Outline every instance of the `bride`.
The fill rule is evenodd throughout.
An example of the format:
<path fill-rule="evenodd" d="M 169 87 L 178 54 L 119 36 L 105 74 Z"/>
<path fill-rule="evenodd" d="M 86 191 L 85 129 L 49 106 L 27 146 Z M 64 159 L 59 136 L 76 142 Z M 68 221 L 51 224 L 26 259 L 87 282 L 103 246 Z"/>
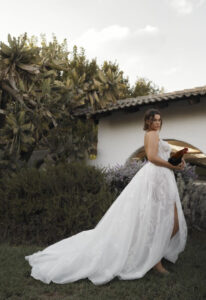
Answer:
<path fill-rule="evenodd" d="M 171 165 L 168 161 L 172 147 L 158 136 L 162 125 L 160 112 L 155 109 L 150 109 L 145 113 L 144 124 L 145 135 L 144 144 L 148 162 L 139 170 L 103 216 L 95 228 L 81 232 L 58 242 L 25 258 L 32 267 L 31 276 L 36 279 L 48 284 L 52 282 L 62 284 L 76 281 L 80 279 L 87 278 L 96 285 L 105 284 L 117 276 L 120 280 L 128 280 L 141 278 L 152 268 L 158 272 L 169 275 L 169 271 L 164 268 L 161 262 L 162 257 L 175 264 L 180 252 L 184 250 L 187 238 L 187 226 L 181 204 L 173 170 L 182 170 L 186 164 L 184 160 L 177 166 Z"/>

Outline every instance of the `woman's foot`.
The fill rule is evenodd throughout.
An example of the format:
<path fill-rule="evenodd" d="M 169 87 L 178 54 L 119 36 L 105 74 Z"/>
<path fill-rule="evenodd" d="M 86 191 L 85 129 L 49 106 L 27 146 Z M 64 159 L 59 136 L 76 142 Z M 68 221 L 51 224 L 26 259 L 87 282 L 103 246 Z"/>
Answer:
<path fill-rule="evenodd" d="M 163 274 L 167 275 L 171 273 L 162 266 L 161 262 L 160 262 L 154 266 L 153 269 L 162 274 Z"/>

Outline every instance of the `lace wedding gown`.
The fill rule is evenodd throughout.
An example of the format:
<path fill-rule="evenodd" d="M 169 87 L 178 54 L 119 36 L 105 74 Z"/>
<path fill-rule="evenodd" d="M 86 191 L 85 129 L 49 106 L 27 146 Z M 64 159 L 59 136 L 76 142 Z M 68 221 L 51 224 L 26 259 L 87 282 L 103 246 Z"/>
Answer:
<path fill-rule="evenodd" d="M 136 174 L 125 188 L 112 204 L 94 229 L 84 231 L 49 246 L 43 250 L 25 257 L 32 267 L 31 276 L 48 284 L 52 281 L 56 283 L 62 284 L 76 281 L 80 279 L 87 278 L 96 285 L 104 284 L 113 279 L 116 275 L 119 279 L 128 280 L 135 279 L 143 277 L 152 267 L 160 261 L 163 257 L 173 263 L 177 260 L 179 253 L 183 251 L 185 247 L 187 236 L 187 227 L 181 204 L 173 171 L 165 167 L 158 166 L 148 161 Z M 170 145 L 160 138 L 159 143 L 158 155 L 163 159 L 168 160 L 171 149 Z M 171 239 L 174 223 L 174 203 L 176 203 L 179 223 L 179 230 Z"/>

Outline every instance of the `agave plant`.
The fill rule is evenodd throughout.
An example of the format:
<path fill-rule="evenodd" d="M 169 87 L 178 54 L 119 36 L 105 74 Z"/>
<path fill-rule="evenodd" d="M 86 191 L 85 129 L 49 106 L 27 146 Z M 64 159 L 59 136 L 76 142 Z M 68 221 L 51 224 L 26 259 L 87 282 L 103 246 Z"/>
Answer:
<path fill-rule="evenodd" d="M 86 105 L 90 105 L 94 111 L 96 108 L 105 107 L 108 103 L 115 102 L 118 98 L 121 92 L 121 90 L 125 88 L 125 84 L 122 83 L 121 80 L 122 79 L 120 75 L 117 76 L 109 69 L 106 74 L 99 69 L 93 78 L 87 80 L 85 72 L 79 77 L 75 69 L 73 69 L 68 76 L 65 86 L 69 91 L 70 98 L 74 100 L 73 106 L 71 107 L 75 108 L 79 106 Z"/>
<path fill-rule="evenodd" d="M 120 98 L 121 92 L 124 88 L 125 90 L 125 85 L 126 84 L 122 83 L 122 75 L 112 71 L 110 67 L 106 72 L 99 70 L 98 74 L 97 79 L 94 83 L 99 84 L 100 81 L 102 85 L 102 88 L 100 88 L 100 98 L 105 99 L 104 103 L 102 100 L 101 102 L 103 105 L 104 106 L 111 102 L 115 102 L 116 100 Z M 99 82 L 98 80 L 99 78 Z"/>
<path fill-rule="evenodd" d="M 65 38 L 62 44 L 58 43 L 56 36 L 53 33 L 53 38 L 51 42 L 47 43 L 45 35 L 41 35 L 41 51 L 40 49 L 41 64 L 47 69 L 54 70 L 58 71 L 67 70 L 69 61 L 68 59 L 68 55 L 69 53 L 67 49 L 67 42 Z"/>
<path fill-rule="evenodd" d="M 26 111 L 21 109 L 14 113 L 9 113 L 6 117 L 6 123 L 3 129 L 0 130 L 0 132 L 2 140 L 2 144 L 4 144 L 9 152 L 9 154 L 15 153 L 20 154 L 20 152 L 28 152 L 31 147 L 32 147 L 35 141 L 36 140 L 32 137 L 34 130 L 34 125 L 28 120 L 27 113 Z"/>
<path fill-rule="evenodd" d="M 102 68 L 98 67 L 95 59 L 90 62 L 86 59 L 83 48 L 80 54 L 78 55 L 76 46 L 73 50 L 73 55 L 72 62 L 69 63 L 70 69 L 64 74 L 67 76 L 65 79 L 66 84 L 70 91 L 71 98 L 75 100 L 75 108 L 78 106 L 89 106 L 93 108 L 93 109 L 105 107 L 108 103 L 114 102 L 118 99 L 123 97 L 128 94 L 128 90 L 127 81 L 123 79 L 123 73 L 119 71 L 118 66 L 114 64 L 105 62 Z"/>
<path fill-rule="evenodd" d="M 39 48 L 37 47 L 29 48 L 26 41 L 27 39 L 26 33 L 24 36 L 20 36 L 17 40 L 14 36 L 13 40 L 9 34 L 8 37 L 8 45 L 2 42 L 0 44 L 0 88 L 8 95 L 7 99 L 11 98 L 18 102 L 25 107 L 27 106 L 27 102 L 31 105 L 36 104 L 28 97 L 28 93 L 31 92 L 36 80 L 36 75 L 40 74 L 39 57 Z"/>

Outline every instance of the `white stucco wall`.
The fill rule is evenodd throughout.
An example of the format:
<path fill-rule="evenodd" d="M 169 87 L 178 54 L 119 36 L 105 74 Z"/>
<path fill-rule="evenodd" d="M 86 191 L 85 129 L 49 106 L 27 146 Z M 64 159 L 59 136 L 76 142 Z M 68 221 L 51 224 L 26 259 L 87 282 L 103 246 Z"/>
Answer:
<path fill-rule="evenodd" d="M 98 166 L 111 167 L 120 164 L 124 164 L 130 155 L 144 145 L 144 137 L 143 122 L 144 112 L 153 106 L 143 107 L 140 111 L 133 113 L 126 113 L 122 111 L 113 113 L 109 116 L 100 118 L 98 128 L 98 151 L 96 159 L 88 161 L 89 164 Z M 204 153 L 206 153 L 206 99 L 202 99 L 199 103 L 190 105 L 185 101 L 170 103 L 168 107 L 160 110 L 163 121 L 163 125 L 159 136 L 164 139 L 174 139 L 186 142 L 200 149 Z"/>

